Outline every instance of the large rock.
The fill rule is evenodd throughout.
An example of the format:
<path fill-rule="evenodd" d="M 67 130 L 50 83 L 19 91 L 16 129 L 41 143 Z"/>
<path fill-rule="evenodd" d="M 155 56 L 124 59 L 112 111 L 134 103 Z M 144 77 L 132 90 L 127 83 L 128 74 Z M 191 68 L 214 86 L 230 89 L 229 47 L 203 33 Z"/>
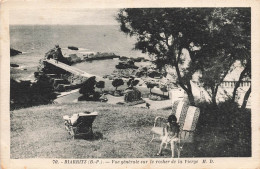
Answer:
<path fill-rule="evenodd" d="M 45 59 L 54 59 L 58 61 L 62 62 L 66 64 L 69 64 L 67 59 L 63 56 L 61 49 L 59 46 L 60 45 L 54 45 L 56 46 L 52 49 L 51 49 L 46 53 L 45 54 Z"/>
<path fill-rule="evenodd" d="M 78 47 L 72 46 L 68 46 L 68 49 L 73 50 L 78 50 Z"/>
<path fill-rule="evenodd" d="M 138 68 L 135 64 L 134 66 L 134 62 L 132 61 L 129 61 L 125 62 L 119 62 L 119 64 L 115 66 L 117 69 L 126 69 L 130 68 L 134 69 L 138 69 Z"/>
<path fill-rule="evenodd" d="M 14 56 L 22 53 L 23 52 L 10 48 L 10 56 Z"/>
<path fill-rule="evenodd" d="M 77 54 L 69 54 L 69 57 L 67 57 L 67 61 L 68 60 L 70 64 L 78 63 L 82 61 L 80 57 L 77 56 Z"/>
<path fill-rule="evenodd" d="M 141 92 L 135 88 L 131 89 L 127 89 L 125 92 L 125 94 L 124 101 L 127 102 L 132 102 L 140 100 L 142 100 L 141 96 Z"/>
<path fill-rule="evenodd" d="M 85 58 L 86 61 L 99 60 L 112 59 L 116 58 L 120 58 L 120 56 L 116 55 L 113 53 L 105 53 L 97 52 L 95 55 L 94 53 Z"/>
<path fill-rule="evenodd" d="M 19 67 L 19 65 L 17 64 L 10 64 L 11 67 Z"/>

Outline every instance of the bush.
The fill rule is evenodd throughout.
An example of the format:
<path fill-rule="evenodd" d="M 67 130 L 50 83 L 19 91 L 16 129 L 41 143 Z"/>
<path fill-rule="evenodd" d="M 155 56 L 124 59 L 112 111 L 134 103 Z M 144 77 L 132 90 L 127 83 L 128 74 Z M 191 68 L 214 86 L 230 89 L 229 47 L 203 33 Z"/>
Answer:
<path fill-rule="evenodd" d="M 169 98 L 166 96 L 164 97 L 157 94 L 156 95 L 154 94 L 150 94 L 149 97 L 150 100 L 157 101 L 167 100 Z"/>
<path fill-rule="evenodd" d="M 237 104 L 227 100 L 227 102 L 219 103 L 217 107 L 210 103 L 203 103 L 197 104 L 201 112 L 197 126 L 196 137 L 197 143 L 197 156 L 202 156 L 235 157 L 247 157 L 251 156 L 251 111 L 249 110 L 244 111 L 239 108 Z"/>
<path fill-rule="evenodd" d="M 97 77 L 93 76 L 89 78 L 82 84 L 82 85 L 79 91 L 79 93 L 83 95 L 84 96 L 81 96 L 77 99 L 80 101 L 86 100 L 87 101 L 99 101 L 99 99 L 101 96 L 101 94 L 100 93 L 95 91 L 95 86 L 97 83 L 96 78 Z M 98 87 L 104 87 L 102 86 L 106 83 L 104 83 L 100 81 L 98 85 L 100 86 Z"/>
<path fill-rule="evenodd" d="M 10 99 L 11 103 L 10 106 L 11 110 L 18 108 L 28 107 L 37 105 L 46 104 L 52 103 L 55 98 L 57 97 L 53 89 L 52 83 L 50 82 L 48 77 L 44 75 L 42 75 L 38 77 L 37 81 L 33 83 L 29 81 L 24 81 L 18 82 L 12 79 L 11 78 L 10 85 Z"/>
<path fill-rule="evenodd" d="M 78 98 L 78 101 L 99 101 L 99 99 L 101 96 L 102 95 L 98 92 L 94 92 L 94 93 L 87 95 L 83 95 Z"/>
<path fill-rule="evenodd" d="M 94 93 L 95 92 L 96 78 L 97 77 L 93 76 L 89 78 L 84 82 L 83 82 L 81 87 L 79 91 L 80 94 L 86 95 L 90 95 Z"/>
<path fill-rule="evenodd" d="M 116 79 L 112 81 L 112 85 L 116 88 L 115 90 L 117 90 L 118 87 L 122 85 L 124 85 L 124 81 L 121 79 Z"/>
<path fill-rule="evenodd" d="M 96 86 L 98 89 L 99 87 L 102 93 L 102 89 L 105 88 L 105 82 L 103 81 L 98 81 L 96 84 Z"/>

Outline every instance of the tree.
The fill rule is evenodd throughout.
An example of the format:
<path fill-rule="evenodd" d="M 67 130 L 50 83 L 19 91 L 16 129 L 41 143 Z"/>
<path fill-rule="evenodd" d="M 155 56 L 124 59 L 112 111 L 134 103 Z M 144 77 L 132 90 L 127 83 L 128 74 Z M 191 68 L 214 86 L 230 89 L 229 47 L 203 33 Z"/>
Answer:
<path fill-rule="evenodd" d="M 233 90 L 232 96 L 232 100 L 234 103 L 237 91 L 238 88 L 243 80 L 244 79 L 247 77 L 250 77 L 251 79 L 251 58 L 248 58 L 245 60 L 246 64 L 242 66 L 244 66 L 244 68 L 240 74 L 238 81 L 235 84 L 235 86 Z M 250 91 L 251 93 L 251 90 Z"/>
<path fill-rule="evenodd" d="M 151 91 L 157 84 L 151 82 L 147 82 L 146 84 L 148 89 L 149 88 L 150 89 L 150 93 L 151 95 Z"/>
<path fill-rule="evenodd" d="M 104 81 L 100 81 L 96 83 L 96 86 L 98 89 L 99 87 L 102 93 L 102 89 L 105 88 L 105 82 Z"/>
<path fill-rule="evenodd" d="M 166 85 L 162 85 L 161 87 L 160 85 L 160 89 L 163 93 L 163 97 L 164 96 L 164 92 L 167 92 L 168 90 Z"/>
<path fill-rule="evenodd" d="M 155 9 L 151 8 L 147 9 L 141 8 L 137 8 L 133 9 L 124 9 L 119 12 L 117 20 L 121 23 L 120 27 L 123 32 L 131 36 L 136 36 L 137 40 L 135 47 L 143 52 L 148 54 L 156 60 L 154 62 L 159 70 L 163 70 L 166 64 L 173 66 L 175 68 L 178 80 L 178 84 L 182 87 L 187 94 L 191 105 L 195 105 L 191 84 L 190 82 L 194 73 L 199 70 L 212 73 L 214 69 L 218 68 L 210 69 L 215 63 L 211 60 L 224 65 L 218 66 L 222 69 L 214 76 L 215 80 L 209 77 L 204 78 L 210 80 L 210 82 L 204 85 L 212 91 L 212 99 L 215 100 L 219 85 L 223 80 L 225 76 L 236 59 L 239 52 L 240 43 L 244 41 L 240 37 L 241 30 L 239 17 L 244 9 L 230 8 L 205 8 L 201 9 L 195 8 L 165 8 Z M 188 50 L 190 61 L 187 62 L 185 57 L 183 57 L 183 51 Z"/>
<path fill-rule="evenodd" d="M 246 93 L 245 94 L 242 105 L 241 104 L 241 109 L 245 109 L 248 101 L 249 95 L 250 97 L 251 89 L 251 85 L 250 87 Z"/>
<path fill-rule="evenodd" d="M 84 98 L 87 98 L 85 99 L 89 98 L 90 95 L 94 95 L 95 93 L 95 86 L 97 82 L 96 83 L 96 78 L 97 77 L 93 76 L 89 78 L 84 82 L 83 82 L 79 91 L 80 94 L 83 94 Z"/>
<path fill-rule="evenodd" d="M 214 105 L 217 106 L 216 98 L 219 87 L 220 83 L 221 84 L 228 73 L 232 64 L 233 64 L 233 60 L 228 58 L 227 58 L 225 54 L 219 54 L 214 57 L 212 57 L 209 59 L 206 58 L 208 57 L 204 57 L 205 59 L 202 68 L 202 75 L 200 79 L 200 80 L 205 88 L 210 90 L 211 100 Z"/>
<path fill-rule="evenodd" d="M 131 77 L 127 83 L 128 88 L 132 88 L 138 84 L 139 82 L 139 80 L 135 80 L 134 77 L 132 79 Z"/>
<path fill-rule="evenodd" d="M 53 103 L 54 98 L 55 100 L 57 95 L 54 92 L 52 84 L 47 76 L 43 75 L 42 75 L 40 76 L 39 76 L 36 82 L 24 81 L 18 82 L 12 79 L 11 78 L 10 85 L 10 97 L 11 105 L 10 103 L 11 109 L 12 109 L 16 107 L 25 107 L 43 104 Z"/>
<path fill-rule="evenodd" d="M 241 73 L 239 78 L 235 85 L 233 92 L 232 99 L 233 103 L 235 100 L 235 98 L 237 90 L 241 83 L 243 79 L 247 77 L 251 78 L 251 15 L 250 8 L 245 8 L 243 9 L 238 9 L 239 14 L 238 17 L 235 18 L 237 22 L 242 23 L 239 25 L 240 31 L 240 43 L 237 45 L 239 50 L 238 53 L 239 53 L 238 58 L 238 59 L 241 63 L 241 64 L 244 68 L 244 69 Z M 251 92 L 251 88 L 249 91 Z"/>
<path fill-rule="evenodd" d="M 117 88 L 125 83 L 124 82 L 122 79 L 115 79 L 112 81 L 112 85 L 116 88 L 115 91 L 117 91 Z"/>
<path fill-rule="evenodd" d="M 132 83 L 132 85 L 133 87 L 137 85 L 139 82 L 139 80 L 134 80 Z"/>
<path fill-rule="evenodd" d="M 194 105 L 194 98 L 192 92 L 190 81 L 194 72 L 192 69 L 188 70 L 182 70 L 178 67 L 182 64 L 180 57 L 184 48 L 188 49 L 191 42 L 197 43 L 203 40 L 202 32 L 206 29 L 207 23 L 204 19 L 208 14 L 207 9 L 203 10 L 195 9 L 184 9 L 168 8 L 152 9 L 154 8 L 144 9 L 137 8 L 133 9 L 124 9 L 119 12 L 117 20 L 121 23 L 121 30 L 127 34 L 131 36 L 135 35 L 137 38 L 137 43 L 135 44 L 135 48 L 141 50 L 146 53 L 155 58 L 155 62 L 159 70 L 162 70 L 167 63 L 175 67 L 178 78 L 179 85 L 185 90 L 189 98 L 191 104 Z"/>
<path fill-rule="evenodd" d="M 239 60 L 246 64 L 245 68 L 242 72 L 237 83 L 236 82 L 232 99 L 234 102 L 237 89 L 241 81 L 249 67 L 251 63 L 251 59 L 249 54 L 250 52 L 250 9 L 228 8 L 216 8 L 209 17 L 208 21 L 210 26 L 209 29 L 209 34 L 205 38 L 208 43 L 206 43 L 200 48 L 202 49 L 193 55 L 199 55 L 200 60 L 200 64 L 202 72 L 202 76 L 201 80 L 203 83 L 205 88 L 211 89 L 211 96 L 213 104 L 217 106 L 216 98 L 219 86 L 223 81 L 226 76 L 232 69 L 232 65 L 238 60 Z"/>

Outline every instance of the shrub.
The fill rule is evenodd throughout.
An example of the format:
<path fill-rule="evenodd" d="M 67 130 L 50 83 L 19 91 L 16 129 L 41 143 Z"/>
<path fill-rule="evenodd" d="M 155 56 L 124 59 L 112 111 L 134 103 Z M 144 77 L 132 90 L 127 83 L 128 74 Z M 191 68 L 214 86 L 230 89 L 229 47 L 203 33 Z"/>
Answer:
<path fill-rule="evenodd" d="M 99 87 L 102 93 L 102 89 L 105 88 L 105 82 L 104 81 L 100 81 L 96 83 L 96 86 L 98 89 Z"/>
<path fill-rule="evenodd" d="M 124 84 L 124 81 L 121 79 L 116 79 L 112 81 L 112 85 L 116 88 L 115 90 L 117 90 L 118 87 Z"/>
<path fill-rule="evenodd" d="M 10 100 L 11 102 L 10 106 L 11 110 L 12 110 L 16 108 L 28 107 L 38 105 L 52 103 L 54 99 L 56 99 L 57 96 L 54 92 L 52 84 L 47 76 L 43 75 L 42 75 L 38 77 L 37 81 L 33 83 L 29 81 L 24 81 L 18 82 L 12 79 L 11 78 L 10 85 Z"/>
<path fill-rule="evenodd" d="M 139 82 L 139 80 L 135 80 L 133 76 L 132 78 L 129 79 L 127 83 L 128 88 L 132 88 L 138 84 Z"/>
<path fill-rule="evenodd" d="M 218 106 L 211 103 L 203 103 L 197 104 L 201 112 L 197 126 L 196 137 L 198 141 L 197 144 L 199 145 L 198 156 L 219 156 L 247 157 L 251 155 L 251 110 L 243 110 L 239 108 L 237 104 L 228 100 L 218 104 Z"/>
<path fill-rule="evenodd" d="M 151 91 L 157 84 L 151 82 L 147 82 L 146 84 L 148 89 L 149 88 L 150 89 L 150 93 L 151 95 Z"/>
<path fill-rule="evenodd" d="M 89 78 L 82 84 L 82 85 L 79 91 L 83 96 L 81 96 L 77 99 L 80 101 L 82 100 L 93 101 L 98 101 L 101 95 L 100 93 L 95 91 L 95 85 L 97 84 L 96 79 L 96 78 L 97 77 L 93 76 Z M 98 83 L 99 87 L 103 87 L 104 85 L 103 81 L 99 81 Z"/>
<path fill-rule="evenodd" d="M 83 82 L 81 87 L 79 91 L 80 94 L 86 95 L 86 96 L 94 93 L 95 92 L 94 88 L 95 90 L 96 78 L 97 77 L 93 76 L 89 78 L 84 82 Z"/>

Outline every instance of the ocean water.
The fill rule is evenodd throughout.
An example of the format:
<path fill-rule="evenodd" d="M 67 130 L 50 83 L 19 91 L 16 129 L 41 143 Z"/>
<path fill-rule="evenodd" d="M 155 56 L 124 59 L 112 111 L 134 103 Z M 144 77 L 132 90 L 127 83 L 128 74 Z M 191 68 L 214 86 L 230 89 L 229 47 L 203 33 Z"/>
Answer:
<path fill-rule="evenodd" d="M 98 52 L 112 52 L 116 54 L 121 56 L 134 57 L 144 57 L 148 58 L 148 55 L 144 54 L 137 50 L 133 50 L 136 39 L 132 37 L 131 38 L 119 30 L 119 26 L 111 25 L 108 26 L 104 25 L 100 26 L 88 25 L 10 25 L 10 46 L 15 49 L 23 52 L 23 54 L 11 58 L 11 62 L 16 63 L 22 66 L 27 67 L 36 67 L 39 61 L 49 49 L 53 48 L 55 44 L 59 44 L 61 48 L 66 48 L 69 46 L 75 46 L 79 48 L 91 51 Z M 102 75 L 112 73 L 118 61 L 114 60 L 105 60 L 101 61 L 86 62 L 75 65 L 74 66 L 87 72 L 98 75 Z"/>
<path fill-rule="evenodd" d="M 130 57 L 147 56 L 143 54 L 139 51 L 131 50 L 134 48 L 135 38 L 131 38 L 119 30 L 119 26 L 111 25 L 108 26 L 104 25 L 99 26 L 93 25 L 10 25 L 10 45 L 15 49 L 19 50 L 23 52 L 44 54 L 46 52 L 50 49 L 54 47 L 55 44 L 59 44 L 61 48 L 65 48 L 70 45 L 86 49 L 97 52 L 112 52 L 118 55 Z"/>

